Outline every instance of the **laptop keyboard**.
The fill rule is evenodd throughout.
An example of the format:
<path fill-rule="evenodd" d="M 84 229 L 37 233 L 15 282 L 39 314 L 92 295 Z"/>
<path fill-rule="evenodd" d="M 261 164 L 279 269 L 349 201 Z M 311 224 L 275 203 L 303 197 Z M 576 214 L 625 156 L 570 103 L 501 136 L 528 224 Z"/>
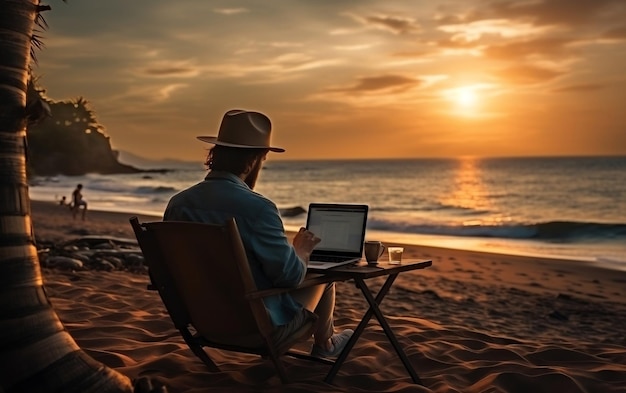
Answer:
<path fill-rule="evenodd" d="M 313 261 L 324 262 L 338 262 L 345 261 L 347 257 L 335 256 L 315 256 L 311 258 Z"/>

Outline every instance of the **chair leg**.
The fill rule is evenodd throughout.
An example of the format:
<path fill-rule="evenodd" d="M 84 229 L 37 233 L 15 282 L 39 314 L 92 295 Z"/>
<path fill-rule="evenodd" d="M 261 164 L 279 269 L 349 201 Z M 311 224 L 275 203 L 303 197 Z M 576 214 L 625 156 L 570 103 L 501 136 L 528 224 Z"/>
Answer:
<path fill-rule="evenodd" d="M 205 351 L 202 346 L 201 346 L 197 344 L 196 344 L 189 345 L 190 348 L 195 355 L 202 360 L 204 364 L 208 367 L 211 372 L 218 372 L 220 371 L 219 367 L 215 364 Z"/>
<path fill-rule="evenodd" d="M 217 372 L 220 371 L 219 368 L 212 360 L 204 350 L 202 345 L 198 342 L 187 328 L 188 327 L 177 327 L 182 336 L 185 342 L 195 355 L 202 360 L 205 365 L 213 372 Z"/>
<path fill-rule="evenodd" d="M 270 357 L 280 378 L 282 383 L 285 384 L 285 383 L 289 383 L 289 379 L 287 376 L 287 374 L 283 364 L 279 357 L 274 355 L 270 355 Z"/>
<path fill-rule="evenodd" d="M 184 329 L 179 329 L 182 335 L 184 340 L 188 346 L 197 357 L 208 367 L 210 371 L 215 372 L 219 372 L 220 370 L 219 368 L 212 360 L 208 355 L 203 348 L 203 346 L 196 341 L 188 330 Z"/>

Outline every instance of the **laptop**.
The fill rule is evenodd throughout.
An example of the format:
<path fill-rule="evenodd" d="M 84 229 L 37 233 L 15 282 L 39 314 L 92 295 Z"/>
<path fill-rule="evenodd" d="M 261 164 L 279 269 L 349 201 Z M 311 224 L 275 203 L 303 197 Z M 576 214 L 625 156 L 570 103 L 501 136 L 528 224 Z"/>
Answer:
<path fill-rule="evenodd" d="M 361 259 L 363 250 L 368 210 L 368 206 L 359 204 L 343 204 L 311 203 L 308 210 L 306 224 L 306 228 L 322 240 L 311 252 L 308 270 L 313 271 L 324 270 L 357 262 Z"/>

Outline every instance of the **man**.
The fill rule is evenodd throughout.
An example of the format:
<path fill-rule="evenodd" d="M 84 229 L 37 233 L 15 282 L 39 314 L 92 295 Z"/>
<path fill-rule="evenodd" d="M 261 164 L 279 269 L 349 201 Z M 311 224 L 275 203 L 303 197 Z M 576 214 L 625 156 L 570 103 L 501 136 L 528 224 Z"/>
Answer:
<path fill-rule="evenodd" d="M 268 151 L 285 152 L 282 148 L 272 147 L 270 143 L 271 125 L 270 119 L 262 113 L 243 110 L 231 110 L 224 115 L 217 136 L 199 136 L 199 140 L 215 145 L 209 152 L 206 162 L 209 172 L 205 180 L 175 195 L 169 202 L 164 214 L 164 220 L 188 221 L 221 224 L 227 219 L 234 217 L 238 227 L 254 279 L 259 289 L 278 287 L 296 288 L 304 279 L 311 251 L 321 240 L 305 228 L 301 228 L 290 245 L 285 234 L 283 223 L 276 205 L 271 201 L 253 190 Z M 286 338 L 307 321 L 307 314 L 313 312 L 318 316 L 311 355 L 322 357 L 336 357 L 341 351 L 354 331 L 347 329 L 338 334 L 334 333 L 333 317 L 335 301 L 335 284 L 330 284 L 292 290 L 288 293 L 265 298 L 264 302 L 275 328 L 274 337 L 278 340 Z"/>
<path fill-rule="evenodd" d="M 82 190 L 83 187 L 82 184 L 78 184 L 76 188 L 72 194 L 72 198 L 71 207 L 74 220 L 82 206 L 82 219 L 84 222 L 85 218 L 87 209 L 87 202 L 83 199 Z"/>

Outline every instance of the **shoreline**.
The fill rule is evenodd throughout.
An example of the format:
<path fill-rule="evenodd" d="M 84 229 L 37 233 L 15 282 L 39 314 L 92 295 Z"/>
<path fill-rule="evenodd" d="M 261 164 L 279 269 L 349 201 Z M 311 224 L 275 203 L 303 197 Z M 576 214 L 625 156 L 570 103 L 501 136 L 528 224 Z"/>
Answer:
<path fill-rule="evenodd" d="M 87 220 L 83 221 L 78 218 L 74 221 L 66 208 L 50 201 L 31 200 L 31 205 L 36 236 L 46 239 L 50 236 L 54 240 L 69 239 L 80 235 L 80 232 L 101 230 L 108 232 L 112 229 L 110 225 L 115 222 L 121 225 L 113 230 L 121 237 L 135 238 L 127 219 L 135 215 L 142 221 L 161 221 L 163 216 L 146 213 L 133 213 L 116 210 L 89 210 Z M 369 231 L 366 240 L 370 238 L 383 241 L 387 245 L 403 246 L 409 248 L 418 248 L 423 249 L 425 254 L 431 254 L 440 255 L 448 253 L 470 253 L 480 255 L 498 257 L 508 257 L 531 262 L 538 259 L 551 261 L 556 264 L 579 264 L 593 269 L 597 269 L 626 272 L 624 269 L 614 268 L 590 260 L 546 255 L 533 255 L 511 252 L 478 250 L 474 248 L 448 247 L 429 244 L 419 244 L 413 241 L 405 240 L 413 235 L 390 233 L 378 230 Z M 62 221 L 60 229 L 57 224 L 47 225 L 45 221 L 35 219 L 39 214 L 51 216 L 56 220 Z M 297 228 L 286 225 L 286 234 L 291 237 L 297 230 Z M 122 224 L 128 224 L 127 229 Z"/>
<path fill-rule="evenodd" d="M 556 243 L 535 241 L 528 239 L 516 239 L 473 236 L 462 236 L 440 235 L 398 232 L 388 230 L 368 229 L 365 240 L 380 240 L 387 243 L 403 244 L 412 247 L 430 247 L 438 249 L 468 251 L 495 254 L 509 255 L 532 258 L 563 260 L 585 263 L 611 270 L 626 271 L 626 249 L 623 245 L 610 243 L 572 244 L 564 244 Z M 113 206 L 96 206 L 89 212 L 97 212 L 106 214 L 137 215 L 153 220 L 161 220 L 160 213 L 139 210 L 131 211 Z M 285 228 L 288 233 L 297 231 L 300 224 L 295 224 L 286 216 L 285 223 Z M 47 204 L 56 205 L 55 201 L 37 199 L 31 200 L 32 204 Z"/>
<path fill-rule="evenodd" d="M 506 285 L 535 293 L 547 293 L 556 294 L 568 292 L 587 298 L 607 297 L 614 301 L 620 302 L 626 298 L 626 271 L 613 269 L 584 261 L 553 258 L 546 258 L 500 253 L 408 244 L 399 242 L 384 242 L 388 246 L 405 246 L 405 258 L 428 259 L 433 261 L 433 266 L 424 271 L 424 276 L 441 275 L 457 276 L 468 282 L 484 282 L 484 276 L 490 276 L 499 285 Z M 79 219 L 73 220 L 68 208 L 51 202 L 31 201 L 34 230 L 37 241 L 55 242 L 63 242 L 87 235 L 106 235 L 124 238 L 135 239 L 134 234 L 128 220 L 133 216 L 137 216 L 140 221 L 160 221 L 163 217 L 150 215 L 96 210 L 88 210 L 86 222 Z M 564 278 L 570 275 L 583 278 L 579 281 L 571 280 L 565 282 Z M 457 261 L 470 261 L 470 267 L 463 266 Z M 288 231 L 287 235 L 290 239 L 294 232 Z M 505 261 L 501 263 L 494 263 L 490 261 Z M 386 252 L 380 259 L 386 258 Z"/>

